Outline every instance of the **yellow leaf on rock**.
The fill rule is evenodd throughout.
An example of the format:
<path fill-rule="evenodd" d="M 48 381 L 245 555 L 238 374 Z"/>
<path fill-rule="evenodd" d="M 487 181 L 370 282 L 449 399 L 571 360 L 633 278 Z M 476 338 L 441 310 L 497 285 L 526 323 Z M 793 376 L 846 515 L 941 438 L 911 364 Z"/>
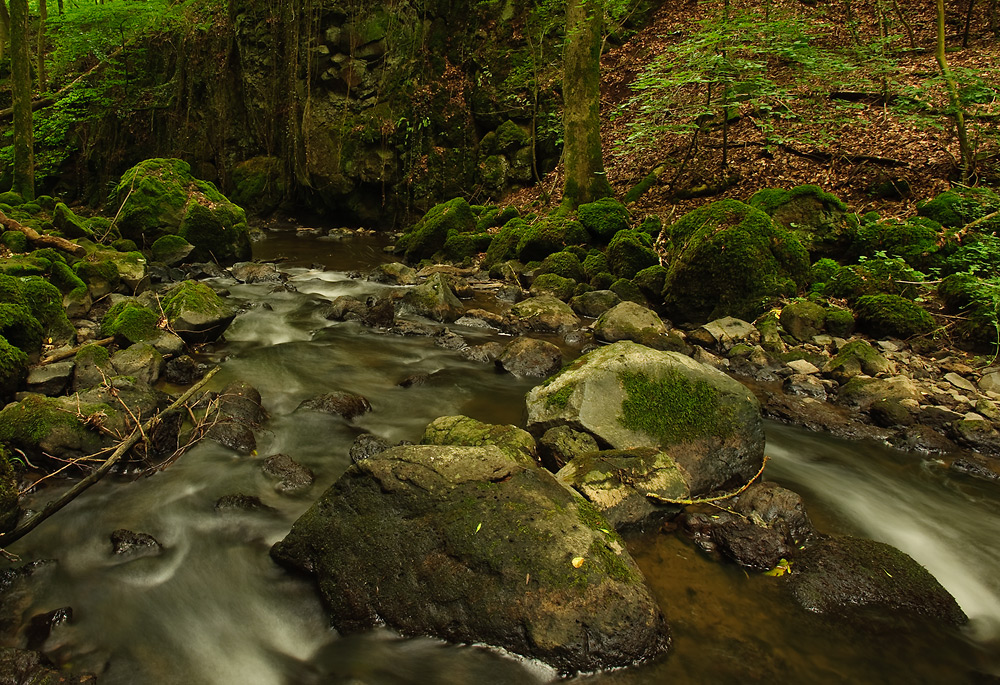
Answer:
<path fill-rule="evenodd" d="M 581 556 L 573 557 L 572 564 L 574 568 L 580 568 L 584 564 L 585 558 Z"/>

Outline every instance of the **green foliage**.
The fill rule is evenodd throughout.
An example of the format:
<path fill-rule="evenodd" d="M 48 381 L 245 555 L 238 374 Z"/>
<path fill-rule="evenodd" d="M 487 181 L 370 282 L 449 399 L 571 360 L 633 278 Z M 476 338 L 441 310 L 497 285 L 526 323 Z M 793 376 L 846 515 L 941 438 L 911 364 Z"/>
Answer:
<path fill-rule="evenodd" d="M 945 272 L 950 274 L 965 273 L 983 277 L 995 278 L 1000 277 L 1000 237 L 993 235 L 976 235 L 971 237 L 971 241 L 965 243 L 945 260 Z"/>
<path fill-rule="evenodd" d="M 960 228 L 973 221 L 980 219 L 993 212 L 1000 210 L 1000 196 L 986 188 L 967 188 L 963 190 L 951 190 L 943 192 L 931 200 L 917 203 L 918 214 L 949 228 Z M 996 217 L 976 227 L 981 232 L 1000 232 L 1000 217 Z"/>
<path fill-rule="evenodd" d="M 864 223 L 858 228 L 853 249 L 855 256 L 871 257 L 881 253 L 901 258 L 908 264 L 922 270 L 930 269 L 940 263 L 939 249 L 942 232 L 941 225 L 933 220 L 917 217 L 901 223 L 894 221 Z"/>
<path fill-rule="evenodd" d="M 970 273 L 960 273 L 947 276 L 939 285 L 937 292 L 949 313 L 959 315 L 963 318 L 956 321 L 954 332 L 958 337 L 974 347 L 989 349 L 996 354 L 1000 349 L 1000 276 L 992 275 L 983 279 Z"/>

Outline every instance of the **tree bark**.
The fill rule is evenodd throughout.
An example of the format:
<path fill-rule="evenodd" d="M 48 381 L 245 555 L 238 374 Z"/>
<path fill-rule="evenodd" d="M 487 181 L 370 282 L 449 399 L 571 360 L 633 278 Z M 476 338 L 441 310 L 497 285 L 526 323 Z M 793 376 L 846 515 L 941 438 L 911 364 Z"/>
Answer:
<path fill-rule="evenodd" d="M 4 0 L 0 0 L 0 58 L 2 58 L 10 37 L 10 17 L 6 1 Z"/>
<path fill-rule="evenodd" d="M 564 113 L 564 168 L 565 172 L 563 206 L 573 210 L 579 205 L 612 195 L 612 190 L 604 172 L 600 132 L 600 53 L 603 18 L 603 0 L 568 0 L 566 15 L 567 44 L 565 50 L 563 91 Z"/>
<path fill-rule="evenodd" d="M 964 119 L 964 113 L 959 95 L 957 83 L 950 69 L 946 58 L 945 45 L 945 17 L 943 0 L 937 0 L 937 45 L 936 56 L 947 86 L 952 111 L 952 115 L 955 122 L 959 141 L 961 158 L 961 181 L 963 185 L 967 185 L 972 172 L 974 163 L 971 146 L 969 142 Z"/>
<path fill-rule="evenodd" d="M 14 153 L 12 190 L 20 195 L 26 200 L 34 198 L 33 124 L 32 115 L 31 70 L 31 58 L 28 37 L 28 11 L 27 0 L 11 0 L 10 5 L 11 29 L 10 33 L 12 76 L 12 90 L 14 114 Z"/>

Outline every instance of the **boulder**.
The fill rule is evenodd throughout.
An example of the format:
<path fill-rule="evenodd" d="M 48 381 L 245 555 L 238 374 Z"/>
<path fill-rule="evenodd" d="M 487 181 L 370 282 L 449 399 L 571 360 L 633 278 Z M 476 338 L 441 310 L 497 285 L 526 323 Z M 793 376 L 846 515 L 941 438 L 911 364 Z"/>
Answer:
<path fill-rule="evenodd" d="M 315 575 L 335 628 L 342 633 L 366 631 L 382 623 L 405 635 L 429 635 L 455 642 L 488 644 L 547 663 L 564 673 L 620 667 L 649 659 L 667 650 L 668 641 L 666 623 L 639 570 L 603 517 L 588 503 L 565 489 L 546 470 L 515 461 L 491 444 L 483 447 L 433 446 L 400 446 L 355 463 L 294 525 L 290 533 L 270 550 L 273 557 L 284 565 Z"/>
<path fill-rule="evenodd" d="M 162 545 L 151 535 L 122 528 L 111 532 L 110 539 L 112 547 L 112 555 L 121 556 L 135 557 L 157 555 L 162 552 Z"/>
<path fill-rule="evenodd" d="M 461 317 L 465 308 L 452 291 L 445 276 L 440 273 L 434 273 L 425 282 L 408 291 L 402 299 L 403 306 L 415 314 L 426 317 L 439 322 L 450 323 Z"/>
<path fill-rule="evenodd" d="M 580 326 L 580 319 L 567 304 L 554 297 L 545 295 L 526 299 L 516 304 L 511 307 L 511 314 L 519 319 L 527 329 L 534 332 L 549 333 L 560 333 Z"/>
<path fill-rule="evenodd" d="M 843 404 L 860 407 L 865 412 L 877 400 L 887 399 L 904 400 L 909 399 L 919 401 L 922 397 L 919 386 L 911 379 L 905 376 L 896 376 L 889 378 L 871 378 L 858 376 L 853 378 L 840 388 L 838 395 L 838 401 Z"/>
<path fill-rule="evenodd" d="M 656 448 L 672 456 L 688 475 L 688 484 L 693 495 L 749 480 L 762 466 L 764 439 L 759 403 L 743 385 L 715 369 L 677 353 L 658 351 L 628 341 L 615 343 L 587 353 L 557 375 L 527 394 L 528 430 L 538 435 L 560 424 L 593 434 L 600 444 L 616 449 Z"/>
<path fill-rule="evenodd" d="M 167 292 L 163 298 L 162 307 L 171 329 L 187 342 L 193 344 L 213 341 L 219 338 L 236 316 L 236 310 L 221 298 L 206 284 L 188 280 L 182 282 Z"/>
<path fill-rule="evenodd" d="M 218 394 L 216 407 L 209 417 L 211 426 L 207 434 L 208 437 L 243 455 L 251 455 L 256 449 L 256 441 L 254 430 L 268 417 L 262 405 L 259 391 L 248 383 L 241 381 L 233 381 Z"/>
<path fill-rule="evenodd" d="M 262 464 L 262 472 L 268 477 L 276 481 L 275 489 L 281 493 L 293 494 L 307 490 L 315 480 L 314 473 L 308 468 L 295 461 L 289 456 L 281 452 L 267 457 Z"/>
<path fill-rule="evenodd" d="M 837 354 L 824 365 L 823 372 L 830 377 L 842 384 L 862 373 L 873 376 L 890 372 L 894 366 L 865 340 L 854 340 L 843 346 Z"/>
<path fill-rule="evenodd" d="M 594 290 L 575 296 L 568 302 L 575 313 L 582 317 L 595 318 L 599 317 L 607 311 L 621 302 L 621 298 L 611 290 Z"/>
<path fill-rule="evenodd" d="M 468 417 L 459 415 L 442 417 L 434 420 L 426 427 L 420 444 L 445 446 L 452 445 L 479 447 L 489 445 L 494 445 L 509 458 L 527 465 L 534 465 L 537 460 L 537 448 L 534 438 L 524 430 L 512 425 L 487 424 Z"/>
<path fill-rule="evenodd" d="M 151 344 L 140 342 L 132 345 L 126 349 L 116 352 L 110 359 L 111 365 L 117 375 L 130 376 L 135 378 L 137 382 L 152 385 L 158 380 L 164 368 L 164 358 Z"/>
<path fill-rule="evenodd" d="M 563 357 L 559 348 L 552 343 L 529 337 L 523 336 L 517 338 L 506 345 L 495 361 L 497 367 L 518 377 L 534 377 L 545 378 L 559 370 L 563 363 Z"/>
<path fill-rule="evenodd" d="M 111 204 L 119 210 L 117 224 L 123 236 L 146 248 L 165 235 L 178 235 L 194 246 L 194 259 L 230 262 L 250 258 L 250 244 L 244 211 L 221 194 L 213 184 L 194 178 L 187 163 L 177 159 L 149 159 L 126 171 L 111 195 Z"/>
<path fill-rule="evenodd" d="M 296 410 L 307 410 L 338 415 L 350 420 L 372 410 L 370 402 L 362 396 L 355 393 L 343 391 L 334 391 L 310 398 L 300 403 Z"/>
<path fill-rule="evenodd" d="M 354 441 L 349 451 L 349 456 L 353 462 L 357 462 L 361 460 L 369 458 L 394 446 L 392 443 L 384 438 L 368 433 L 361 433 Z"/>
<path fill-rule="evenodd" d="M 845 536 L 826 537 L 808 547 L 797 557 L 792 573 L 786 576 L 791 592 L 798 603 L 809 611 L 855 620 L 869 626 L 873 620 L 928 618 L 955 626 L 967 623 L 967 618 L 955 600 L 929 572 L 905 553 L 885 543 Z"/>
<path fill-rule="evenodd" d="M 14 395 L 26 382 L 28 375 L 29 360 L 25 352 L 9 343 L 5 338 L 0 337 L 0 401 L 4 401 Z"/>
<path fill-rule="evenodd" d="M 631 341 L 651 347 L 662 349 L 663 338 L 668 331 L 667 327 L 654 311 L 630 301 L 624 301 L 616 305 L 601 315 L 594 325 L 594 334 L 598 339 L 606 342 Z"/>
<path fill-rule="evenodd" d="M 650 495 L 665 499 L 684 499 L 690 495 L 685 476 L 672 457 L 652 447 L 639 449 L 602 451 L 576 457 L 556 473 L 557 480 L 577 491 L 597 508 L 614 528 L 618 530 L 643 523 L 651 517 L 677 514 L 680 505 L 666 505 L 652 501 Z"/>
<path fill-rule="evenodd" d="M 32 368 L 27 377 L 26 385 L 29 392 L 50 396 L 62 395 L 67 388 L 74 374 L 75 363 L 71 361 L 65 361 Z"/>
<path fill-rule="evenodd" d="M 770 215 L 777 224 L 794 233 L 798 239 L 814 257 L 837 257 L 842 255 L 850 246 L 857 224 L 847 207 L 839 198 L 813 185 L 800 185 L 789 190 L 779 189 L 766 189 L 758 191 L 748 200 L 748 204 L 758 208 Z"/>
<path fill-rule="evenodd" d="M 751 324 L 735 317 L 728 316 L 711 321 L 696 329 L 690 334 L 688 339 L 721 352 L 727 352 L 737 345 L 755 345 L 761 341 L 761 335 L 759 330 Z"/>
<path fill-rule="evenodd" d="M 599 447 L 593 436 L 585 432 L 574 430 L 568 426 L 557 426 L 546 431 L 538 441 L 541 461 L 543 465 L 551 471 L 556 472 L 573 459 L 579 456 L 599 451 Z"/>
<path fill-rule="evenodd" d="M 766 213 L 735 200 L 721 200 L 691 211 L 661 233 L 665 253 L 670 256 L 663 292 L 665 312 L 674 321 L 704 322 L 727 315 L 752 320 L 764 312 L 772 301 L 783 296 L 794 295 L 805 279 L 809 264 L 808 254 L 793 234 L 776 225 Z"/>
<path fill-rule="evenodd" d="M 418 281 L 416 270 L 400 262 L 394 262 L 377 266 L 371 271 L 367 277 L 369 281 L 386 284 L 403 286 L 416 285 Z"/>
<path fill-rule="evenodd" d="M 275 264 L 264 262 L 240 262 L 235 264 L 230 268 L 230 272 L 235 279 L 243 283 L 251 283 L 271 282 L 278 283 L 287 280 L 287 275 L 278 270 Z"/>
<path fill-rule="evenodd" d="M 813 337 L 823 332 L 826 315 L 826 309 L 820 305 L 806 300 L 799 300 L 783 307 L 779 318 L 781 325 L 789 335 L 798 340 L 804 342 L 811 341 Z"/>

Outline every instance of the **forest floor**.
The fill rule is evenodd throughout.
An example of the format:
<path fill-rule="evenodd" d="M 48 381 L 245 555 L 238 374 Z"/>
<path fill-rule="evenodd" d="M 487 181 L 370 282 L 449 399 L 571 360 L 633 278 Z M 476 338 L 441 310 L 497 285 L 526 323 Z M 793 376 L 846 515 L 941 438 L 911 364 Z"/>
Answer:
<path fill-rule="evenodd" d="M 728 125 L 725 166 L 721 116 L 703 128 L 694 141 L 692 131 L 655 130 L 641 114 L 634 85 L 652 60 L 692 35 L 722 3 L 663 3 L 649 24 L 620 46 L 606 50 L 602 60 L 602 132 L 606 172 L 619 199 L 654 168 L 663 165 L 664 174 L 630 209 L 639 217 L 658 214 L 665 223 L 706 202 L 725 198 L 746 199 L 759 189 L 814 184 L 840 197 L 858 214 L 876 210 L 884 219 L 913 216 L 916 202 L 933 197 L 959 180 L 959 147 L 954 124 L 944 112 L 947 103 L 935 55 L 936 15 L 933 3 L 900 0 L 890 5 L 898 9 L 885 19 L 890 35 L 898 33 L 884 59 L 870 56 L 879 39 L 879 7 L 887 4 L 870 1 L 809 4 L 779 0 L 769 3 L 771 13 L 800 16 L 813 46 L 822 52 L 844 56 L 845 72 L 841 83 L 802 80 L 801 73 L 784 61 L 768 58 L 764 76 L 777 86 L 787 119 L 762 114 L 759 103 L 743 103 Z M 1000 100 L 996 90 L 1000 76 L 1000 38 L 990 30 L 989 3 L 980 2 L 972 16 L 968 47 L 962 48 L 965 17 L 951 9 L 947 29 L 948 61 L 953 71 L 994 86 L 992 95 L 970 109 L 969 133 L 982 160 L 970 183 L 988 185 L 1000 182 Z M 526 209 L 560 201 L 561 166 L 533 187 L 517 192 L 508 201 Z M 664 110 L 659 124 L 684 125 L 683 95 L 677 91 L 677 111 Z M 899 104 L 914 93 L 933 110 L 903 112 Z M 879 197 L 875 188 L 888 183 L 903 191 L 896 197 Z M 858 62 L 859 44 L 866 46 L 870 59 Z M 628 144 L 638 131 L 642 144 Z M 668 71 L 684 67 L 671 61 Z M 741 3 L 733 1 L 733 12 L 739 12 Z M 845 69 L 852 59 L 857 68 Z"/>

